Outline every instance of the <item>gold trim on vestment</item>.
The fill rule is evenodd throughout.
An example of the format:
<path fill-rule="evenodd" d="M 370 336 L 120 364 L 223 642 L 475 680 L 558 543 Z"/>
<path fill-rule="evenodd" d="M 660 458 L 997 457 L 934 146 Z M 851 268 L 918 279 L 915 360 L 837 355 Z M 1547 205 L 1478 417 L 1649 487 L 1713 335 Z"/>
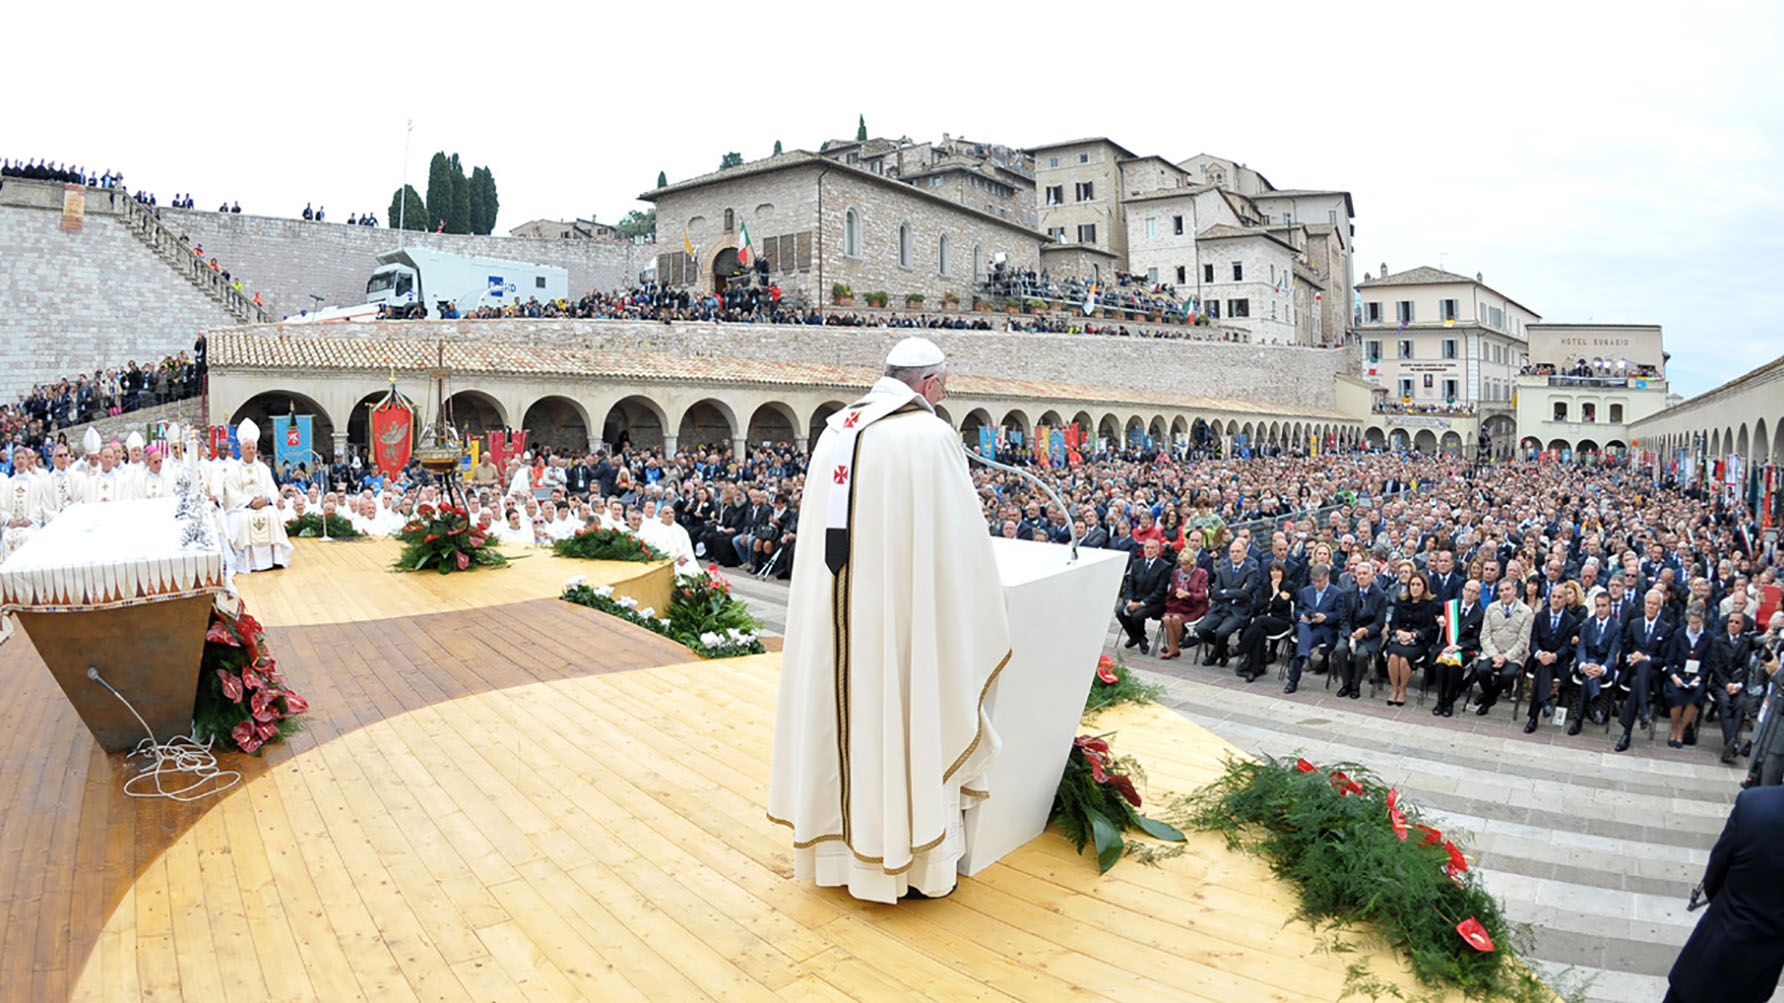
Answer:
<path fill-rule="evenodd" d="M 804 850 L 821 843 L 833 841 L 842 841 L 856 859 L 861 862 L 880 865 L 883 872 L 888 875 L 897 875 L 908 871 L 915 863 L 914 856 L 937 846 L 945 839 L 946 832 L 944 824 L 944 832 L 933 839 L 910 849 L 914 859 L 897 868 L 885 868 L 883 857 L 870 857 L 862 854 L 855 850 L 841 834 L 830 834 L 803 841 L 794 841 L 794 850 Z M 793 823 L 767 814 L 768 821 L 796 830 Z"/>
<path fill-rule="evenodd" d="M 997 679 L 1010 660 L 1013 654 L 1013 648 L 1003 656 L 982 687 L 975 712 L 977 717 L 974 736 L 967 749 L 960 754 L 944 774 L 943 780 L 944 784 L 960 769 L 982 741 L 984 728 L 983 704 L 987 697 L 989 688 Z"/>

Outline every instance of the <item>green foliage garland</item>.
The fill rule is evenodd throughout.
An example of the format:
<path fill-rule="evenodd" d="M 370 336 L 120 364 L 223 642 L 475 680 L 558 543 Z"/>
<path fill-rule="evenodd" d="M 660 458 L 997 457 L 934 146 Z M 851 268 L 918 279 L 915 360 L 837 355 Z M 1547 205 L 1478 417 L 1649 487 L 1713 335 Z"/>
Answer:
<path fill-rule="evenodd" d="M 1090 691 L 1087 696 L 1084 714 L 1090 714 L 1118 704 L 1127 703 L 1154 703 L 1163 689 L 1159 685 L 1142 682 L 1134 678 L 1124 662 L 1105 654 L 1099 658 L 1097 674 L 1093 679 Z"/>
<path fill-rule="evenodd" d="M 597 529 L 585 529 L 553 544 L 553 552 L 557 556 L 575 559 L 641 562 L 667 560 L 667 556 L 633 535 L 615 530 Z"/>
<path fill-rule="evenodd" d="M 486 524 L 471 525 L 464 507 L 424 503 L 417 508 L 416 517 L 404 526 L 395 537 L 406 545 L 393 566 L 400 571 L 419 571 L 431 565 L 441 574 L 470 570 L 478 566 L 505 567 L 510 561 L 489 543 L 489 528 Z"/>
<path fill-rule="evenodd" d="M 1325 771 L 1302 759 L 1291 761 L 1266 757 L 1262 762 L 1228 758 L 1223 777 L 1173 806 L 1184 825 L 1224 834 L 1229 847 L 1263 855 L 1276 874 L 1293 882 L 1300 894 L 1300 917 L 1318 929 L 1321 925 L 1365 928 L 1408 958 L 1417 977 L 1427 985 L 1459 988 L 1468 998 L 1532 1003 L 1556 996 L 1520 959 L 1534 941 L 1527 927 L 1513 928 L 1479 881 L 1460 848 L 1421 820 L 1422 812 L 1357 764 L 1344 763 Z M 1353 966 L 1352 983 L 1368 975 Z M 1469 934 L 1486 938 L 1471 944 Z"/>
<path fill-rule="evenodd" d="M 1186 837 L 1172 825 L 1138 814 L 1142 801 L 1135 781 L 1144 784 L 1145 776 L 1138 762 L 1130 757 L 1114 757 L 1106 736 L 1081 735 L 1075 740 L 1056 793 L 1051 817 L 1081 854 L 1086 845 L 1095 845 L 1099 870 L 1106 873 L 1125 853 L 1134 853 L 1147 863 L 1157 859 L 1158 854 L 1147 854 L 1143 845 L 1124 840 L 1123 833 L 1136 828 L 1155 839 L 1181 843 Z"/>
<path fill-rule="evenodd" d="M 192 738 L 200 742 L 216 741 L 222 747 L 257 755 L 264 745 L 281 741 L 302 727 L 296 717 L 308 711 L 308 702 L 291 690 L 279 672 L 264 638 L 264 628 L 239 604 L 232 613 L 213 605 L 205 643 L 194 705 Z"/>
<path fill-rule="evenodd" d="M 612 586 L 589 586 L 581 575 L 568 580 L 560 599 L 614 615 L 678 642 L 704 658 L 722 658 L 764 653 L 766 649 L 757 636 L 763 624 L 750 615 L 744 603 L 730 595 L 728 582 L 718 575 L 716 564 L 704 575 L 678 582 L 672 593 L 668 616 L 659 616 L 653 608 L 640 609 L 635 599 L 615 595 Z"/>
<path fill-rule="evenodd" d="M 316 512 L 309 512 L 286 523 L 287 532 L 290 537 L 299 538 L 320 538 L 323 534 L 323 516 Z M 347 539 L 358 539 L 361 535 L 346 518 L 336 515 L 327 517 L 327 534 L 330 538 Z"/>

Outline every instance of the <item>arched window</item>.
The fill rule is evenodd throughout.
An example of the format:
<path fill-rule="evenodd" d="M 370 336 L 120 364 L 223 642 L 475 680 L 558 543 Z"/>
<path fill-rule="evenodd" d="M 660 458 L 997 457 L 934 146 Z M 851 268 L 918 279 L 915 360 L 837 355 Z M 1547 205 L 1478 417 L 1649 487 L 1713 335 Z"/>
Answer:
<path fill-rule="evenodd" d="M 898 230 L 897 239 L 898 263 L 900 267 L 909 268 L 911 263 L 911 237 L 909 223 L 901 223 Z"/>
<path fill-rule="evenodd" d="M 843 253 L 848 256 L 859 256 L 861 252 L 861 240 L 860 221 L 858 215 L 854 209 L 850 209 L 845 212 L 844 229 L 844 242 Z"/>
<path fill-rule="evenodd" d="M 724 232 L 728 233 L 733 231 L 734 227 L 734 214 L 732 209 L 727 208 L 724 212 Z"/>
<path fill-rule="evenodd" d="M 938 246 L 938 274 L 945 276 L 949 274 L 949 264 L 950 242 L 949 237 L 945 234 L 939 237 Z"/>
<path fill-rule="evenodd" d="M 972 261 L 973 277 L 975 281 L 980 280 L 983 275 L 983 267 L 982 250 L 980 246 L 975 245 L 972 254 Z"/>

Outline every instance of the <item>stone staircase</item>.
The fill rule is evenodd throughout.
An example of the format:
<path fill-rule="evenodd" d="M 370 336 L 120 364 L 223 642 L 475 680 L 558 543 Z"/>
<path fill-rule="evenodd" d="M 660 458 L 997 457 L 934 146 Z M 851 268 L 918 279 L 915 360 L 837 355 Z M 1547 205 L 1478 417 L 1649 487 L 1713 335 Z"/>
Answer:
<path fill-rule="evenodd" d="M 244 324 L 270 323 L 278 318 L 224 281 L 220 272 L 213 270 L 208 260 L 192 253 L 191 246 L 157 217 L 152 209 L 129 198 L 118 200 L 118 221 L 176 272 Z"/>

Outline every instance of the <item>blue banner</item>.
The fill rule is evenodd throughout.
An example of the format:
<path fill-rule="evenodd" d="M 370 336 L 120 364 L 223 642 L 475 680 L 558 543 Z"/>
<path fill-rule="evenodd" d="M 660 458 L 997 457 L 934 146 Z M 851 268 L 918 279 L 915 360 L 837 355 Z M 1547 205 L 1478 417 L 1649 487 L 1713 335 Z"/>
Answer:
<path fill-rule="evenodd" d="M 312 415 L 272 416 L 273 431 L 274 463 L 276 469 L 296 468 L 301 465 L 307 467 L 313 465 L 312 450 Z"/>
<path fill-rule="evenodd" d="M 1053 465 L 1062 467 L 1065 463 L 1065 439 L 1064 430 L 1060 428 L 1053 428 L 1050 433 L 1050 452 Z"/>
<path fill-rule="evenodd" d="M 990 458 L 995 458 L 996 451 L 995 436 L 994 430 L 988 426 L 980 426 L 979 431 L 979 451 L 981 455 Z"/>

